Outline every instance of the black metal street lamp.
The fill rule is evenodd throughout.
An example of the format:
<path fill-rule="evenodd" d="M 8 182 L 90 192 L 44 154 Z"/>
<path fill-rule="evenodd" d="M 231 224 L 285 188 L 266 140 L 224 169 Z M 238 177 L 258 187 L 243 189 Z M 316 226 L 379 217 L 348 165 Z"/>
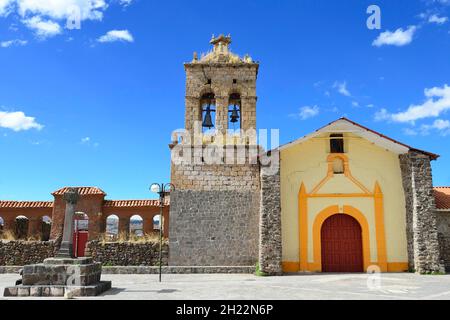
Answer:
<path fill-rule="evenodd" d="M 160 209 L 159 222 L 159 238 L 160 243 L 159 254 L 159 282 L 161 282 L 162 268 L 162 251 L 163 231 L 163 209 L 165 205 L 165 197 L 169 195 L 171 191 L 176 190 L 173 184 L 169 183 L 163 184 L 165 183 L 158 184 L 160 183 L 153 183 L 150 188 L 151 192 L 159 194 L 159 205 Z"/>

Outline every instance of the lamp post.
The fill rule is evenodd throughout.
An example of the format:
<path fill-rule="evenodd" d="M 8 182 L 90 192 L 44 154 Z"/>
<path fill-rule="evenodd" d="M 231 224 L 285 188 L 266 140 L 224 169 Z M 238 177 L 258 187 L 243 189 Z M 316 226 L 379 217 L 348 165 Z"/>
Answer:
<path fill-rule="evenodd" d="M 165 197 L 169 195 L 171 191 L 175 190 L 174 185 L 170 183 L 165 183 L 167 184 L 161 183 L 162 184 L 157 183 L 153 183 L 150 188 L 151 192 L 159 194 L 159 206 L 160 210 L 159 221 L 159 240 L 160 244 L 159 253 L 159 282 L 161 282 L 162 268 L 162 250 L 163 230 L 163 209 L 165 205 Z"/>

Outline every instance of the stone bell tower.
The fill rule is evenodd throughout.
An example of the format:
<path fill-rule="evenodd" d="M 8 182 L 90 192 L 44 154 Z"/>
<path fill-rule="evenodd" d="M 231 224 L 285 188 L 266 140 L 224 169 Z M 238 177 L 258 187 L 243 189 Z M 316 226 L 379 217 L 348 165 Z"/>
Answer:
<path fill-rule="evenodd" d="M 248 56 L 240 57 L 230 51 L 231 37 L 221 35 L 213 38 L 210 42 L 213 47 L 211 51 L 200 56 L 195 53 L 192 61 L 184 64 L 186 75 L 185 119 L 185 131 L 181 138 L 173 139 L 171 146 L 172 154 L 171 180 L 176 190 L 171 196 L 169 241 L 170 241 L 169 265 L 188 266 L 255 266 L 258 254 L 259 190 L 260 186 L 256 139 L 256 83 L 259 65 Z"/>

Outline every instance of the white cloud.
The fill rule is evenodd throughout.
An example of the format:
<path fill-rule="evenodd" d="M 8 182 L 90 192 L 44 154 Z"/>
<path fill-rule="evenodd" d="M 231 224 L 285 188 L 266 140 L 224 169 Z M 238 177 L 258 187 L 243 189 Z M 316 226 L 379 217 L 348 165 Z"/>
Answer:
<path fill-rule="evenodd" d="M 107 9 L 108 5 L 105 0 L 30 0 L 16 0 L 19 14 L 23 17 L 30 15 L 46 16 L 56 20 L 62 20 L 73 16 L 75 7 L 79 11 L 81 20 L 102 20 L 103 16 L 103 11 Z"/>
<path fill-rule="evenodd" d="M 17 111 L 19 112 L 8 112 L 0 111 L 0 127 L 10 129 L 14 131 L 21 131 L 25 130 L 34 129 L 40 130 L 44 127 L 41 124 L 37 123 L 34 117 L 26 116 L 23 112 Z"/>
<path fill-rule="evenodd" d="M 23 22 L 26 26 L 34 31 L 37 37 L 43 39 L 57 35 L 62 33 L 62 29 L 60 25 L 56 22 L 49 20 L 42 20 L 40 16 L 35 16 L 29 19 L 23 20 Z"/>
<path fill-rule="evenodd" d="M 72 29 L 67 23 L 78 20 L 81 24 L 82 21 L 89 20 L 101 21 L 110 4 L 114 3 L 123 7 L 131 5 L 135 1 L 131 0 L 0 0 L 0 16 L 5 16 L 13 12 L 17 14 L 24 25 L 30 28 L 34 31 L 38 30 L 37 35 L 42 38 L 53 36 L 62 33 L 62 26 L 67 25 L 68 29 Z"/>
<path fill-rule="evenodd" d="M 135 0 L 119 0 L 119 3 L 124 6 L 128 6 Z"/>
<path fill-rule="evenodd" d="M 434 14 L 428 18 L 428 22 L 430 23 L 443 24 L 448 21 L 448 17 L 439 17 L 438 15 Z"/>
<path fill-rule="evenodd" d="M 81 143 L 84 144 L 89 143 L 91 139 L 89 138 L 91 137 L 86 137 L 81 139 Z"/>
<path fill-rule="evenodd" d="M 373 41 L 372 45 L 379 47 L 385 45 L 403 46 L 408 44 L 412 42 L 413 36 L 418 27 L 414 26 L 410 26 L 405 30 L 398 28 L 395 32 L 387 31 L 383 32 Z"/>
<path fill-rule="evenodd" d="M 305 106 L 300 108 L 298 113 L 293 114 L 289 115 L 294 118 L 298 118 L 302 120 L 305 120 L 314 117 L 318 115 L 320 111 L 320 108 L 316 105 L 312 106 Z"/>
<path fill-rule="evenodd" d="M 443 130 L 448 129 L 450 128 L 450 121 L 446 120 L 439 119 L 435 120 L 432 126 L 432 128 L 439 130 Z"/>
<path fill-rule="evenodd" d="M 14 0 L 0 0 L 0 16 L 5 16 L 9 14 L 11 10 L 11 6 Z"/>
<path fill-rule="evenodd" d="M 25 40 L 15 39 L 13 40 L 4 41 L 0 42 L 0 47 L 5 48 L 7 48 L 13 46 L 23 46 L 27 44 L 29 42 Z"/>
<path fill-rule="evenodd" d="M 414 135 L 420 134 L 420 135 L 424 136 L 428 135 L 432 132 L 430 131 L 435 131 L 439 133 L 440 135 L 445 136 L 449 134 L 450 134 L 450 121 L 446 120 L 438 119 L 431 124 L 424 124 L 420 126 L 418 130 L 415 131 L 411 129 L 407 130 L 415 133 Z M 405 128 L 405 134 L 407 131 L 406 130 Z"/>
<path fill-rule="evenodd" d="M 102 43 L 111 42 L 121 41 L 130 42 L 134 42 L 134 39 L 131 33 L 127 30 L 112 30 L 110 31 L 109 31 L 104 35 L 98 38 L 97 41 Z"/>
<path fill-rule="evenodd" d="M 333 88 L 337 89 L 338 92 L 343 95 L 346 96 L 350 97 L 351 95 L 351 94 L 347 88 L 347 84 L 344 80 L 344 82 L 337 82 L 337 81 L 333 84 Z"/>
<path fill-rule="evenodd" d="M 416 136 L 418 134 L 416 130 L 409 128 L 404 128 L 403 131 L 404 134 L 410 136 Z"/>
<path fill-rule="evenodd" d="M 416 105 L 411 105 L 406 111 L 393 114 L 388 114 L 385 109 L 385 116 L 396 122 L 413 122 L 417 120 L 426 118 L 439 117 L 443 113 L 450 110 L 450 87 L 446 84 L 442 87 L 434 87 L 429 89 L 425 89 L 424 93 L 426 100 L 424 103 Z"/>

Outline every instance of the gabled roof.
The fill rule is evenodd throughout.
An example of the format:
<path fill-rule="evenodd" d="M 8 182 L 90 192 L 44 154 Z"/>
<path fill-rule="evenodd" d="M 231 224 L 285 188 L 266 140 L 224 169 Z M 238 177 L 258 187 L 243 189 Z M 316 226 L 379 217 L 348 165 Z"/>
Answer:
<path fill-rule="evenodd" d="M 381 147 L 398 154 L 404 154 L 410 151 L 415 151 L 429 156 L 432 160 L 436 160 L 440 155 L 414 148 L 398 141 L 359 124 L 344 117 L 341 118 L 332 122 L 308 135 L 279 147 L 278 149 L 282 150 L 296 144 L 304 142 L 321 134 L 326 133 L 353 133 L 366 139 Z"/>
<path fill-rule="evenodd" d="M 435 200 L 436 204 L 436 208 L 439 210 L 450 210 L 450 187 L 435 187 L 434 190 Z"/>
<path fill-rule="evenodd" d="M 23 209 L 24 208 L 31 208 L 35 209 L 48 208 L 52 208 L 53 206 L 53 201 L 0 201 L 0 208 L 6 208 L 10 209 L 17 208 Z"/>
<path fill-rule="evenodd" d="M 72 187 L 78 189 L 78 193 L 81 195 L 102 195 L 106 196 L 106 194 L 104 191 L 97 187 Z M 63 195 L 70 187 L 64 187 L 52 193 L 52 195 Z"/>

